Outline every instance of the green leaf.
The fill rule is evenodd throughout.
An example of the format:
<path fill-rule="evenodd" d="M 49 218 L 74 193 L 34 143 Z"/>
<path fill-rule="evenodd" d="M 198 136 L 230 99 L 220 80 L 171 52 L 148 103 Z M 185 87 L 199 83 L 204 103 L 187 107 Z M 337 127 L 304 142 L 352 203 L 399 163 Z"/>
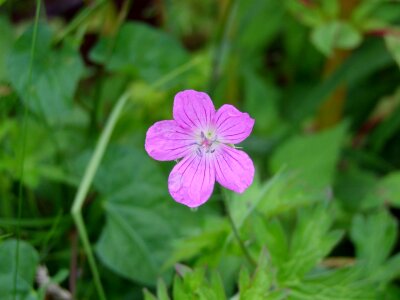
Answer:
<path fill-rule="evenodd" d="M 394 280 L 399 277 L 400 273 L 400 253 L 399 253 L 391 257 L 385 262 L 380 266 L 374 270 L 372 274 L 372 278 L 381 284 L 386 284 L 393 280 Z"/>
<path fill-rule="evenodd" d="M 152 82 L 160 78 L 167 73 L 186 62 L 188 58 L 187 53 L 177 41 L 167 34 L 161 31 L 142 23 L 132 22 L 128 22 L 123 25 L 120 30 L 113 46 L 113 39 L 109 38 L 104 38 L 100 40 L 91 53 L 91 57 L 94 61 L 105 65 L 107 69 L 111 71 L 122 72 L 137 76 L 147 81 Z"/>
<path fill-rule="evenodd" d="M 352 49 L 359 45 L 362 41 L 362 37 L 360 33 L 350 24 L 345 22 L 337 21 L 333 21 L 321 25 L 315 28 L 312 33 L 311 39 L 317 49 L 327 56 L 329 56 L 333 53 L 334 49 Z"/>
<path fill-rule="evenodd" d="M 144 300 L 158 300 L 153 294 L 146 289 L 144 289 L 143 292 L 144 296 Z"/>
<path fill-rule="evenodd" d="M 160 266 L 168 257 L 170 250 L 170 242 L 174 237 L 174 233 L 168 221 L 149 209 L 132 207 L 110 203 L 105 206 L 107 217 L 107 222 L 96 247 L 97 253 L 104 264 L 116 272 L 125 277 L 147 284 L 154 284 L 157 279 L 161 274 Z"/>
<path fill-rule="evenodd" d="M 306 186 L 318 188 L 325 188 L 332 184 L 333 178 L 335 174 L 335 169 L 339 154 L 345 135 L 347 127 L 346 122 L 334 128 L 310 135 L 295 136 L 285 142 L 276 150 L 271 159 L 271 172 L 277 172 L 281 167 L 286 167 L 288 170 L 296 172 Z"/>
<path fill-rule="evenodd" d="M 343 236 L 343 232 L 339 230 L 330 230 L 333 219 L 332 213 L 322 206 L 319 206 L 312 209 L 306 209 L 300 210 L 300 215 L 290 242 L 290 248 L 288 254 L 288 258 L 279 270 L 279 275 L 280 281 L 288 282 L 302 278 L 310 271 L 330 252 Z"/>
<path fill-rule="evenodd" d="M 165 283 L 162 279 L 159 279 L 157 283 L 157 296 L 158 300 L 170 300 L 170 296 L 169 298 L 168 293 L 167 287 Z"/>
<path fill-rule="evenodd" d="M 398 65 L 400 68 L 400 35 L 398 34 L 386 34 L 384 38 L 385 40 L 386 46 L 387 48 Z M 400 32 L 400 28 L 396 29 Z"/>
<path fill-rule="evenodd" d="M 304 300 L 315 300 L 313 299 L 326 300 L 350 299 L 359 300 L 372 300 L 376 299 L 376 288 L 365 279 L 366 274 L 361 272 L 360 269 L 352 267 L 353 268 L 341 268 L 341 269 L 325 271 L 310 277 L 302 281 L 289 284 L 290 295 L 289 299 Z"/>
<path fill-rule="evenodd" d="M 52 38 L 52 33 L 46 24 L 39 24 L 38 28 L 36 44 L 32 66 L 32 73 L 29 79 L 29 73 L 31 57 L 31 47 L 33 36 L 33 28 L 31 27 L 16 41 L 11 52 L 7 63 L 10 81 L 25 104 L 29 109 L 40 117 L 44 117 L 50 123 L 59 123 L 68 119 L 72 108 L 74 94 L 77 84 L 83 74 L 84 68 L 78 52 L 66 44 L 58 49 L 54 49 L 51 44 Z"/>
<path fill-rule="evenodd" d="M 239 296 L 241 300 L 273 300 L 286 299 L 288 293 L 284 290 L 278 289 L 275 277 L 275 273 L 276 271 L 273 267 L 267 255 L 266 251 L 262 251 L 258 262 L 256 270 L 251 279 L 249 277 L 248 273 L 246 269 L 242 269 L 241 274 L 240 272 Z"/>
<path fill-rule="evenodd" d="M 177 275 L 175 277 L 173 289 L 173 300 L 187 299 L 210 300 L 222 300 L 226 299 L 225 293 L 223 289 L 223 286 L 218 274 L 215 273 L 215 271 L 211 273 L 211 281 L 206 277 L 205 268 L 197 268 L 193 270 L 187 267 L 182 265 L 178 265 L 177 270 L 181 277 L 181 278 Z M 181 268 L 183 268 L 184 272 L 180 271 Z"/>
<path fill-rule="evenodd" d="M 397 236 L 397 221 L 392 215 L 385 210 L 381 210 L 372 214 L 365 216 L 359 214 L 354 217 L 351 228 L 350 236 L 355 245 L 357 257 L 360 262 L 365 268 L 366 272 L 373 272 L 378 267 L 383 264 L 390 254 L 395 244 Z"/>
<path fill-rule="evenodd" d="M 373 185 L 370 193 L 363 198 L 364 207 L 367 208 L 381 206 L 385 204 L 390 204 L 396 207 L 400 207 L 400 172 L 392 172 L 387 175 L 381 179 L 374 185 Z"/>
<path fill-rule="evenodd" d="M 289 242 L 288 240 L 287 233 L 284 229 L 283 225 L 279 218 L 267 219 L 259 215 L 254 215 L 251 219 L 252 226 L 251 229 L 255 236 L 261 250 L 266 245 L 268 245 L 268 252 L 271 258 L 271 262 L 278 268 L 284 265 L 288 257 Z"/>
<path fill-rule="evenodd" d="M 0 299 L 12 299 L 14 292 L 14 276 L 17 271 L 16 284 L 17 299 L 27 299 L 28 295 L 33 289 L 33 283 L 37 266 L 39 262 L 39 257 L 37 251 L 29 244 L 23 241 L 19 241 L 18 268 L 16 264 L 16 254 L 17 240 L 6 240 L 0 244 Z"/>

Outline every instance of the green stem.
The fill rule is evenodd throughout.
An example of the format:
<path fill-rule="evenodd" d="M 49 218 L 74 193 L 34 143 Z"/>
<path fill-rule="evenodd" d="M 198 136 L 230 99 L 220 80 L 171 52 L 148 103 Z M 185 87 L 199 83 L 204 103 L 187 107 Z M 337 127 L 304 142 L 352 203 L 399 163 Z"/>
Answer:
<path fill-rule="evenodd" d="M 20 226 L 19 221 L 21 218 L 22 207 L 23 189 L 23 184 L 25 161 L 26 146 L 27 128 L 27 108 L 24 104 L 23 115 L 22 133 L 21 142 L 21 152 L 19 162 L 20 162 L 19 171 L 18 201 L 17 214 L 17 219 L 18 221 L 16 231 L 17 240 L 16 242 L 15 265 L 15 272 L 13 280 L 13 300 L 17 299 L 17 282 L 18 274 L 19 258 L 19 254 Z M 30 59 L 28 73 L 27 88 L 32 88 L 30 87 L 31 81 L 33 64 L 35 52 L 37 36 L 39 19 L 41 7 L 41 0 L 36 0 L 36 6 L 35 19 L 32 40 L 31 48 L 30 53 Z"/>
<path fill-rule="evenodd" d="M 105 151 L 111 135 L 116 123 L 118 118 L 121 113 L 122 109 L 126 102 L 129 97 L 129 92 L 125 92 L 119 99 L 116 104 L 112 111 L 110 116 L 97 144 L 93 155 L 85 171 L 85 173 L 80 185 L 77 193 L 71 210 L 72 214 L 80 213 L 84 201 L 89 189 L 91 182 L 92 182 L 103 155 Z"/>
<path fill-rule="evenodd" d="M 248 262 L 254 267 L 257 265 L 255 261 L 250 254 L 248 250 L 240 236 L 237 228 L 230 212 L 230 210 L 225 196 L 223 201 L 227 218 L 228 218 L 229 223 L 235 238 L 237 241 L 240 247 Z"/>

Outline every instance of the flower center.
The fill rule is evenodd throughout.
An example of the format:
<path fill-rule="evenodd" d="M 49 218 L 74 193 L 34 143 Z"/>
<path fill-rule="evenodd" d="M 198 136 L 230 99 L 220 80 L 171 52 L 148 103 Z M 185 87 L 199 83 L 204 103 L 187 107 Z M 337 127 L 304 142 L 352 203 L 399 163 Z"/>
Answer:
<path fill-rule="evenodd" d="M 199 156 L 201 156 L 205 153 L 213 153 L 219 143 L 217 140 L 217 136 L 216 136 L 215 132 L 214 132 L 210 130 L 205 130 L 207 131 L 201 131 L 199 137 L 198 135 L 198 140 L 196 152 Z"/>

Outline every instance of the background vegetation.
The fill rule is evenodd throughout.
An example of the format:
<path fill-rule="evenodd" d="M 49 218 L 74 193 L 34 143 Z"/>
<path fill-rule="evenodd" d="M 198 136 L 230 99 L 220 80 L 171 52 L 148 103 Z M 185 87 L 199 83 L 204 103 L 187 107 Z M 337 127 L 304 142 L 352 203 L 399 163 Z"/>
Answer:
<path fill-rule="evenodd" d="M 400 2 L 392 0 L 202 0 L 43 1 L 0 0 L 0 299 L 15 299 L 93 299 L 400 299 L 400 246 L 398 232 L 400 195 Z M 155 162 L 144 152 L 144 138 L 147 128 L 155 121 L 171 118 L 173 96 L 182 89 L 195 89 L 209 92 L 218 107 L 224 103 L 232 103 L 256 119 L 253 135 L 242 145 L 255 161 L 257 174 L 254 184 L 242 196 L 216 187 L 211 200 L 195 211 L 174 202 L 167 192 L 167 177 L 174 163 Z"/>

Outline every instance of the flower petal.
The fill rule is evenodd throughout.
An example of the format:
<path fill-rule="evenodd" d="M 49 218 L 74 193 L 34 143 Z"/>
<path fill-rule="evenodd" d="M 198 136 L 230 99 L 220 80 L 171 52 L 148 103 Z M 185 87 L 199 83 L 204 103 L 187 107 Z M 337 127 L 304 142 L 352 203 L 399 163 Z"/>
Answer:
<path fill-rule="evenodd" d="M 154 159 L 162 161 L 166 161 L 178 159 L 184 157 L 191 151 L 191 147 L 195 144 L 195 140 L 188 130 L 179 126 L 177 122 L 173 120 L 165 120 L 154 123 L 147 131 L 145 143 L 145 148 L 148 154 Z"/>
<path fill-rule="evenodd" d="M 223 186 L 238 193 L 242 193 L 250 186 L 253 181 L 255 169 L 252 161 L 248 155 L 244 152 L 225 145 L 223 145 L 215 152 L 214 167 L 215 165 L 216 180 Z"/>
<path fill-rule="evenodd" d="M 250 117 L 248 113 L 243 113 L 236 109 L 234 106 L 225 104 L 219 109 L 215 115 L 214 121 L 217 128 L 217 133 L 221 142 L 226 143 L 230 143 L 234 144 L 239 143 L 246 139 L 250 134 L 253 128 L 255 120 Z"/>
<path fill-rule="evenodd" d="M 214 187 L 215 179 L 215 173 L 214 168 L 208 154 L 199 156 L 200 155 L 193 154 L 186 157 L 174 167 L 170 174 L 168 181 L 169 191 L 174 200 L 189 207 L 198 207 L 207 201 L 211 195 Z"/>
<path fill-rule="evenodd" d="M 209 124 L 210 124 L 215 113 L 215 109 L 211 99 L 206 93 L 193 90 L 185 90 L 177 93 L 174 99 L 173 115 L 175 120 L 183 127 L 194 129 L 200 128 L 201 129 L 207 129 Z"/>

